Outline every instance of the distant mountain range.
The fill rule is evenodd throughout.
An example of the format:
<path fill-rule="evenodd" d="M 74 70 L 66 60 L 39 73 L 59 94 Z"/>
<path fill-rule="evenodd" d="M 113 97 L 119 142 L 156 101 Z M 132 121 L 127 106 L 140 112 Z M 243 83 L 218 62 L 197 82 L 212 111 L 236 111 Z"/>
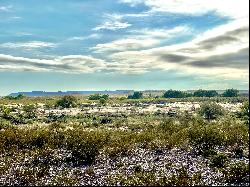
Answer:
<path fill-rule="evenodd" d="M 19 95 L 20 94 L 31 97 L 46 96 L 55 96 L 72 95 L 82 95 L 99 94 L 107 94 L 111 95 L 116 94 L 129 94 L 135 92 L 132 90 L 120 90 L 110 91 L 106 90 L 104 91 L 68 91 L 62 92 L 64 91 L 53 92 L 39 91 L 25 92 L 21 92 L 13 93 L 9 94 L 9 96 L 13 96 L 15 97 Z"/>
<path fill-rule="evenodd" d="M 31 97 L 48 96 L 54 96 L 73 95 L 83 95 L 100 94 L 119 95 L 126 95 L 131 94 L 135 91 L 133 90 L 115 90 L 113 91 L 107 90 L 103 91 L 68 91 L 62 92 L 64 91 L 53 92 L 39 91 L 25 92 L 21 92 L 13 93 L 9 94 L 9 96 L 13 96 L 15 97 L 19 95 L 20 94 Z M 145 94 L 157 94 L 155 95 L 161 94 L 165 92 L 165 90 L 144 90 L 146 91 L 141 91 Z M 248 96 L 249 94 L 249 90 L 239 90 L 239 94 L 241 95 Z M 216 90 L 220 95 L 222 93 L 226 90 Z M 187 92 L 192 93 L 197 90 L 187 90 Z"/>

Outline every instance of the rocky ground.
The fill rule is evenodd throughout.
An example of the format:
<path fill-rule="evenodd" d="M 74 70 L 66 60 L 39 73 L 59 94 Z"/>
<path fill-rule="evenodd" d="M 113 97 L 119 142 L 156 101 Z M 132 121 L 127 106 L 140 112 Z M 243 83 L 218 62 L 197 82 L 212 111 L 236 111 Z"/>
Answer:
<path fill-rule="evenodd" d="M 141 148 L 136 148 L 138 149 L 131 150 L 130 153 L 121 155 L 111 158 L 101 153 L 91 166 L 81 165 L 77 165 L 71 161 L 71 152 L 64 150 L 50 150 L 48 155 L 42 155 L 38 154 L 32 155 L 27 154 L 26 157 L 18 158 L 18 153 L 15 161 L 8 160 L 8 156 L 2 154 L 0 161 L 0 166 L 1 170 L 0 181 L 0 185 L 86 185 L 125 185 L 120 181 L 128 180 L 130 176 L 136 176 L 138 173 L 143 175 L 149 173 L 153 173 L 155 179 L 163 177 L 171 178 L 171 176 L 178 176 L 181 170 L 185 177 L 194 178 L 196 175 L 196 185 L 210 185 L 214 186 L 221 185 L 225 186 L 234 185 L 247 186 L 249 183 L 249 173 L 244 182 L 235 183 L 235 182 L 228 183 L 225 179 L 224 173 L 221 169 L 211 166 L 211 161 L 191 150 L 178 149 L 176 148 L 169 150 L 165 149 L 153 150 L 148 150 Z M 229 155 L 229 163 L 242 162 L 249 165 L 248 149 L 241 157 L 237 157 L 221 148 L 216 151 Z M 38 170 L 34 176 L 30 176 L 27 174 L 29 169 Z M 8 164 L 13 165 L 9 169 L 4 171 L 4 166 Z M 46 174 L 40 174 L 43 169 Z"/>

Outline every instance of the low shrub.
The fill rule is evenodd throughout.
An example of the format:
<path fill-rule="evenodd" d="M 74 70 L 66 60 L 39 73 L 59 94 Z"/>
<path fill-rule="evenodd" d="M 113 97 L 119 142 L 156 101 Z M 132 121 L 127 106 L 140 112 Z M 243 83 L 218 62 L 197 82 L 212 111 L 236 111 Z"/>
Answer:
<path fill-rule="evenodd" d="M 191 126 L 189 127 L 188 132 L 188 137 L 191 144 L 194 145 L 197 150 L 202 154 L 204 151 L 213 149 L 217 146 L 219 146 L 223 144 L 223 133 L 214 125 L 203 125 L 197 124 L 193 126 Z"/>
<path fill-rule="evenodd" d="M 249 165 L 242 161 L 238 161 L 238 162 L 231 164 L 226 168 L 222 170 L 222 172 L 224 175 L 225 181 L 228 183 L 232 183 L 239 184 L 243 182 L 248 182 L 249 184 Z"/>
<path fill-rule="evenodd" d="M 73 129 L 75 130 L 69 130 L 66 136 L 65 142 L 67 149 L 71 150 L 73 158 L 72 157 L 73 164 L 79 165 L 85 164 L 90 165 L 94 162 L 95 158 L 99 153 L 99 151 L 104 145 L 106 141 L 107 143 L 108 136 L 104 133 L 100 131 L 86 131 L 78 129 Z"/>
<path fill-rule="evenodd" d="M 211 162 L 210 164 L 212 167 L 216 167 L 220 168 L 224 167 L 229 160 L 227 156 L 224 154 L 215 154 L 217 155 L 212 155 L 210 158 L 210 162 Z"/>

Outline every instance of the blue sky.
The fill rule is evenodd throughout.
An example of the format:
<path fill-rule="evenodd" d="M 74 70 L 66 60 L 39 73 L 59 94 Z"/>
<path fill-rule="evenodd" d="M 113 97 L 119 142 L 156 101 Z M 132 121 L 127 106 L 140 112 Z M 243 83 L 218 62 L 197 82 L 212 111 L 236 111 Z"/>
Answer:
<path fill-rule="evenodd" d="M 143 90 L 154 89 L 177 89 L 182 90 L 203 88 L 204 89 L 222 89 L 229 88 L 248 89 L 249 63 L 249 18 L 248 0 L 229 0 L 225 1 L 211 0 L 106 0 L 43 0 L 39 1 L 29 0 L 0 0 L 0 95 L 5 95 L 13 92 L 39 90 L 49 91 L 68 90 L 104 90 L 127 89 Z"/>

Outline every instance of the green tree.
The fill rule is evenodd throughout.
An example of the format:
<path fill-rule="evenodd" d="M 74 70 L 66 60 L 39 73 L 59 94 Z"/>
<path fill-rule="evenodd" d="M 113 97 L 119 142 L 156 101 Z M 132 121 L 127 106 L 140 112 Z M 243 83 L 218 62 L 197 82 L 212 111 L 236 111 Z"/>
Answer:
<path fill-rule="evenodd" d="M 166 91 L 163 96 L 165 98 L 182 98 L 190 96 L 191 95 L 185 92 L 176 90 L 169 89 L 171 90 Z"/>
<path fill-rule="evenodd" d="M 194 97 L 205 97 L 206 93 L 205 95 L 206 91 L 205 90 L 199 89 L 200 90 L 196 90 L 193 94 Z"/>
<path fill-rule="evenodd" d="M 143 93 L 141 92 L 134 92 L 133 95 L 129 95 L 128 98 L 129 99 L 139 99 L 143 98 Z"/>
<path fill-rule="evenodd" d="M 67 95 L 63 96 L 60 100 L 57 101 L 55 106 L 57 107 L 68 108 L 74 107 L 77 106 L 77 98 L 71 95 Z"/>
<path fill-rule="evenodd" d="M 194 98 L 195 97 L 213 97 L 218 96 L 218 93 L 214 90 L 204 90 L 200 89 L 196 91 L 193 93 Z"/>
<path fill-rule="evenodd" d="M 209 90 L 208 92 L 207 90 L 206 97 L 215 97 L 219 95 L 217 91 L 213 90 Z"/>
<path fill-rule="evenodd" d="M 19 100 L 24 98 L 26 97 L 22 94 L 18 94 L 20 95 L 15 96 L 17 97 L 13 96 L 5 96 L 4 98 L 11 100 Z"/>
<path fill-rule="evenodd" d="M 100 100 L 102 98 L 106 100 L 110 97 L 109 96 L 108 94 L 100 95 L 102 94 L 92 94 L 94 95 L 90 95 L 88 99 L 91 100 Z"/>
<path fill-rule="evenodd" d="M 215 103 L 206 102 L 202 104 L 198 112 L 200 115 L 201 116 L 208 120 L 212 120 L 216 119 L 224 114 L 224 109 L 219 105 Z"/>
<path fill-rule="evenodd" d="M 228 89 L 224 92 L 222 94 L 223 97 L 237 97 L 239 93 L 240 92 L 236 89 L 235 89 L 231 88 L 233 89 Z"/>

